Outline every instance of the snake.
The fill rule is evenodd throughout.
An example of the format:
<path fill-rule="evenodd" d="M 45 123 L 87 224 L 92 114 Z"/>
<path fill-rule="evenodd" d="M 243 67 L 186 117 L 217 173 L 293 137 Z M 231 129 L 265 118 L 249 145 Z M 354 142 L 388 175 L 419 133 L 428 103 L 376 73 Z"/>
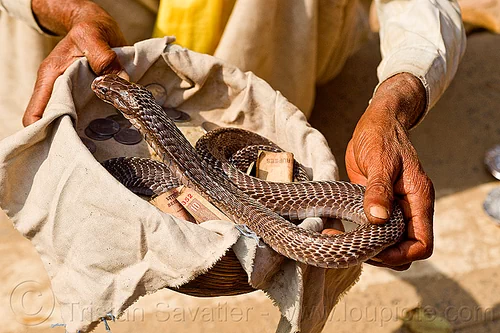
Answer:
<path fill-rule="evenodd" d="M 249 145 L 266 144 L 277 150 L 277 145 L 255 133 L 239 129 L 228 129 L 220 128 L 209 132 L 199 139 L 195 149 L 155 100 L 151 92 L 139 84 L 127 81 L 113 73 L 94 78 L 91 87 L 97 97 L 119 110 L 141 133 L 145 140 L 158 156 L 161 162 L 154 162 L 141 159 L 121 159 L 108 164 L 122 170 L 118 174 L 126 178 L 132 168 L 142 184 L 134 184 L 138 187 L 156 185 L 156 191 L 161 191 L 168 187 L 171 178 L 175 179 L 175 185 L 181 184 L 193 189 L 224 213 L 235 224 L 246 226 L 261 240 L 275 251 L 288 258 L 305 264 L 323 268 L 349 268 L 370 259 L 386 248 L 400 241 L 405 231 L 405 224 L 402 211 L 396 202 L 391 216 L 385 224 L 373 224 L 368 221 L 363 208 L 365 187 L 345 181 L 313 181 L 305 180 L 289 183 L 280 183 L 261 180 L 243 173 L 231 163 L 232 155 Z M 358 225 L 352 230 L 341 234 L 331 235 L 303 228 L 292 222 L 309 217 L 324 217 L 348 220 Z"/>

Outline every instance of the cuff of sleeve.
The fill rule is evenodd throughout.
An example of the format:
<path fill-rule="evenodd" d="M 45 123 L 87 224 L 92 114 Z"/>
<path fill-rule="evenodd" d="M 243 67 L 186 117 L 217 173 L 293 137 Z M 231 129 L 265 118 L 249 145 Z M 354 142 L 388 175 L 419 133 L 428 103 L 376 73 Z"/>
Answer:
<path fill-rule="evenodd" d="M 397 74 L 404 73 L 410 73 L 419 79 L 425 88 L 427 101 L 425 110 L 412 127 L 413 128 L 421 122 L 427 113 L 436 103 L 443 93 L 449 82 L 446 82 L 445 69 L 445 59 L 435 50 L 430 50 L 423 48 L 413 47 L 401 49 L 394 53 L 384 58 L 377 69 L 379 82 L 374 91 L 374 94 L 380 85 L 386 80 Z"/>
<path fill-rule="evenodd" d="M 0 5 L 5 12 L 10 16 L 14 17 L 21 20 L 27 24 L 34 29 L 43 34 L 44 32 L 36 20 L 31 7 L 31 0 L 0 0 Z"/>

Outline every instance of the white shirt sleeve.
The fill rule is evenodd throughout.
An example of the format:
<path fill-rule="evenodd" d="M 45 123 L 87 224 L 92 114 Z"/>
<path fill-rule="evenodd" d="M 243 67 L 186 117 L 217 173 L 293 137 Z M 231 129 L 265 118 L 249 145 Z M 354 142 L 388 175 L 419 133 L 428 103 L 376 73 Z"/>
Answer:
<path fill-rule="evenodd" d="M 14 17 L 23 21 L 31 27 L 41 33 L 43 33 L 42 29 L 39 26 L 35 18 L 31 8 L 31 0 L 0 0 L 0 10 L 3 11 L 10 16 Z"/>
<path fill-rule="evenodd" d="M 427 97 L 427 107 L 425 113 L 436 103 L 449 85 L 457 70 L 459 62 L 465 51 L 466 39 L 461 17 L 459 6 L 455 0 L 375 0 L 380 26 L 380 36 L 382 60 L 378 68 L 379 85 L 385 80 L 396 74 L 404 72 L 411 73 L 420 79 L 426 89 Z"/>

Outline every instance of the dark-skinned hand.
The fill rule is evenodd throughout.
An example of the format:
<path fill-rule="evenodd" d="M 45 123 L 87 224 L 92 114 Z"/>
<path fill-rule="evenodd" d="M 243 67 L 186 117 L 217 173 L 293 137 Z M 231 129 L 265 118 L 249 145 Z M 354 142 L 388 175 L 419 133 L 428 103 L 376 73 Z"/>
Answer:
<path fill-rule="evenodd" d="M 33 93 L 23 118 L 23 125 L 28 126 L 41 118 L 52 93 L 54 82 L 77 58 L 84 56 L 88 59 L 91 69 L 98 75 L 121 72 L 123 76 L 127 77 L 115 53 L 111 48 L 126 45 L 125 39 L 114 19 L 103 9 L 93 2 L 86 0 L 70 0 L 66 1 L 48 0 L 32 0 L 32 10 L 39 24 L 46 32 L 64 37 L 42 63 L 39 68 Z"/>
<path fill-rule="evenodd" d="M 400 242 L 382 251 L 369 263 L 378 266 L 388 267 L 397 270 L 407 270 L 413 261 L 427 259 L 433 252 L 433 231 L 434 191 L 432 183 L 423 170 L 414 147 L 409 138 L 408 130 L 419 120 L 426 106 L 426 91 L 419 79 L 408 73 L 402 73 L 389 78 L 379 86 L 370 104 L 359 121 L 347 148 L 345 159 L 348 176 L 352 182 L 366 186 L 364 209 L 370 223 L 385 223 L 392 213 L 394 200 L 401 206 L 407 226 L 406 233 Z M 337 234 L 333 229 L 326 229 L 324 233 Z"/>

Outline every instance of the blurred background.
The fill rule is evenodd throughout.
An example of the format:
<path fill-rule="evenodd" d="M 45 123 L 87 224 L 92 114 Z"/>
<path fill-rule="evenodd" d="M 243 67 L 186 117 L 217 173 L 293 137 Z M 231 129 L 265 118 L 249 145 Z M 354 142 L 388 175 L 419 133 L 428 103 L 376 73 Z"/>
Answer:
<path fill-rule="evenodd" d="M 461 1 L 468 32 L 467 50 L 456 76 L 449 89 L 421 125 L 412 132 L 412 139 L 426 171 L 434 183 L 437 194 L 435 221 L 435 253 L 429 260 L 414 263 L 410 270 L 400 273 L 365 265 L 361 279 L 340 302 L 327 322 L 324 332 L 468 332 L 500 332 L 500 226 L 483 211 L 483 203 L 488 193 L 500 184 L 484 167 L 484 153 L 491 147 L 500 143 L 500 34 L 500 8 L 498 1 Z M 111 326 L 113 332 L 236 332 L 274 332 L 280 313 L 262 292 L 227 298 L 201 299 L 163 290 L 142 298 Z M 34 247 L 17 232 L 4 214 L 0 212 L 0 332 L 65 332 L 60 325 L 60 312 L 51 290 L 47 274 Z M 377 36 L 374 32 L 369 42 L 350 59 L 339 76 L 317 90 L 316 104 L 310 122 L 325 135 L 339 163 L 342 179 L 347 179 L 343 159 L 345 148 L 357 121 L 364 110 L 377 83 L 376 68 L 380 60 Z M 0 113 L 0 140 L 21 128 L 21 121 Z M 402 318 L 413 309 L 419 309 L 428 316 L 417 323 L 405 322 Z M 105 332 L 104 326 L 100 325 L 95 332 Z M 478 24 L 489 29 L 478 29 Z"/>

